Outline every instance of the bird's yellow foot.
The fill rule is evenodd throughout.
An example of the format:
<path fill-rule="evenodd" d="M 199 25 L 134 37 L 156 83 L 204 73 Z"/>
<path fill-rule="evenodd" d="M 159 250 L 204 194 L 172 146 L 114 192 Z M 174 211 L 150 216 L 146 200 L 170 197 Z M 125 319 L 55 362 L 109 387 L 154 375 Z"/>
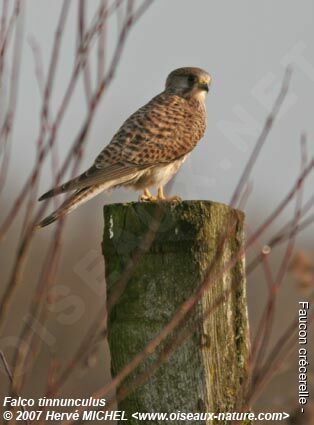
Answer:
<path fill-rule="evenodd" d="M 139 201 L 142 202 L 182 202 L 182 198 L 178 196 L 173 196 L 167 197 L 164 195 L 163 188 L 159 186 L 157 196 L 153 196 L 148 189 L 145 189 L 142 195 L 140 196 L 139 197 Z"/>
<path fill-rule="evenodd" d="M 158 201 L 158 197 L 152 195 L 148 189 L 145 189 L 142 195 L 140 196 L 139 197 L 139 201 L 142 202 L 154 202 Z"/>
<path fill-rule="evenodd" d="M 176 202 L 182 202 L 182 199 L 178 196 L 174 196 L 166 197 L 163 190 L 163 187 L 159 187 L 158 189 L 158 193 L 157 197 L 159 201 Z"/>
<path fill-rule="evenodd" d="M 160 200 L 155 196 L 151 195 L 153 196 L 147 196 L 143 194 L 144 195 L 139 196 L 139 202 L 156 202 Z"/>
<path fill-rule="evenodd" d="M 165 198 L 166 201 L 173 202 L 182 202 L 182 198 L 178 196 L 174 195 L 176 196 L 172 196 Z"/>

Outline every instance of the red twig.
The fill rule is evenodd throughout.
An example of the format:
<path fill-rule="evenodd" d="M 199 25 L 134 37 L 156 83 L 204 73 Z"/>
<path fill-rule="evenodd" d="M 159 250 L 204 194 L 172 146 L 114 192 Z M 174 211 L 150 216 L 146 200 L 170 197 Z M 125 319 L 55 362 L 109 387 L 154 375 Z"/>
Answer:
<path fill-rule="evenodd" d="M 292 255 L 296 234 L 295 230 L 299 222 L 302 208 L 303 182 L 301 182 L 297 191 L 295 213 L 294 218 L 291 224 L 287 247 L 278 272 L 276 277 L 269 289 L 269 294 L 268 301 L 262 321 L 263 327 L 263 335 L 259 344 L 260 348 L 257 354 L 256 361 L 256 365 L 260 365 L 262 362 L 268 346 L 272 329 L 276 302 L 279 289 L 282 284 L 285 275 Z M 305 158 L 303 150 L 304 143 L 301 137 L 301 174 L 306 167 Z M 257 369 L 254 373 L 259 373 Z"/>
<path fill-rule="evenodd" d="M 285 223 L 275 235 L 271 237 L 271 238 L 266 244 L 269 248 L 271 250 L 278 245 L 284 242 L 288 239 L 290 232 L 291 226 L 293 219 Z M 306 219 L 295 226 L 294 231 L 298 233 L 307 228 L 311 224 L 313 223 L 314 219 L 314 215 L 311 215 Z M 248 276 L 260 263 L 264 254 L 260 253 L 248 264 L 247 269 Z M 301 211 L 301 218 L 308 213 L 314 204 L 314 196 L 312 196 L 305 204 Z"/>
<path fill-rule="evenodd" d="M 19 77 L 21 65 L 21 59 L 24 17 L 24 6 L 20 4 L 20 0 L 16 0 L 15 3 L 13 14 L 9 23 L 9 29 L 13 29 L 15 24 L 15 35 L 13 49 L 12 71 L 11 72 L 10 81 L 9 98 L 7 110 L 3 124 L 0 130 L 0 145 L 3 156 L 0 171 L 0 194 L 3 189 L 6 179 L 11 149 L 11 145 L 10 141 L 12 134 L 13 125 L 16 109 L 19 84 Z M 4 57 L 5 53 L 8 48 L 8 40 L 6 35 L 4 38 L 4 43 L 1 49 L 0 60 L 4 64 Z M 1 83 L 2 70 L 0 70 L 0 81 Z M 0 62 L 0 69 L 2 66 Z"/>
<path fill-rule="evenodd" d="M 87 106 L 89 106 L 92 96 L 91 75 L 89 61 L 88 53 L 87 52 L 85 59 L 83 67 L 83 74 L 85 94 L 86 98 Z M 79 46 L 84 42 L 85 32 L 85 25 L 86 15 L 85 11 L 86 5 L 86 0 L 79 0 L 78 26 Z"/>
<path fill-rule="evenodd" d="M 12 373 L 9 365 L 6 358 L 4 353 L 0 349 L 0 357 L 4 367 L 6 373 L 10 382 L 12 383 L 13 379 Z M 28 425 L 29 425 L 30 422 L 26 419 L 24 419 L 24 422 Z M 24 406 L 20 406 L 24 413 L 26 410 Z"/>
<path fill-rule="evenodd" d="M 289 86 L 291 75 L 291 70 L 289 67 L 286 71 L 281 89 L 270 114 L 267 118 L 266 122 L 258 139 L 256 143 L 252 153 L 246 166 L 237 185 L 230 202 L 231 206 L 236 206 L 237 202 L 248 179 L 255 163 L 262 148 L 268 136 L 271 129 L 272 129 L 273 123 L 279 112 L 286 96 Z"/>

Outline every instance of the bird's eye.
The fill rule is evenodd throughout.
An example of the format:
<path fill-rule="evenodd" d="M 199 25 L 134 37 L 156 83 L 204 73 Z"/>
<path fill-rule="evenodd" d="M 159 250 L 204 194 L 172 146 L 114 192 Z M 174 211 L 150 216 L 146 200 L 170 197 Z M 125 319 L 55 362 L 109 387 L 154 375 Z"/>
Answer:
<path fill-rule="evenodd" d="M 195 77 L 193 75 L 189 75 L 187 79 L 189 83 L 194 83 L 195 81 Z"/>

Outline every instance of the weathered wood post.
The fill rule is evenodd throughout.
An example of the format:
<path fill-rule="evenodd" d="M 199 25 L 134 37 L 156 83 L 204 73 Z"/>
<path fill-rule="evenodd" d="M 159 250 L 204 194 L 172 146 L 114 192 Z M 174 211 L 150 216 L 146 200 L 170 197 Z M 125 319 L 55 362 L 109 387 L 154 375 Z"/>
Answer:
<path fill-rule="evenodd" d="M 194 309 L 190 312 L 180 328 L 188 336 L 151 378 L 119 403 L 119 410 L 125 410 L 130 424 L 140 423 L 130 415 L 135 412 L 231 412 L 241 410 L 241 384 L 245 381 L 248 352 L 248 325 L 246 300 L 244 259 L 241 250 L 243 246 L 243 214 L 225 205 L 206 201 L 186 201 L 179 203 L 136 203 L 107 205 L 104 209 L 105 226 L 103 244 L 107 283 L 108 301 L 117 298 L 114 306 L 110 310 L 108 321 L 108 338 L 111 355 L 111 369 L 114 376 L 161 331 L 184 302 L 195 293 L 211 269 L 208 287 Z M 122 383 L 130 386 L 143 371 L 148 370 L 165 347 L 171 347 L 171 340 L 178 334 L 174 331 L 155 352 Z M 172 421 L 175 424 L 197 424 L 214 423 L 199 420 Z M 125 269 L 130 270 L 130 276 L 125 277 Z M 146 423 L 167 423 L 155 420 Z M 120 280 L 124 272 L 124 283 Z"/>

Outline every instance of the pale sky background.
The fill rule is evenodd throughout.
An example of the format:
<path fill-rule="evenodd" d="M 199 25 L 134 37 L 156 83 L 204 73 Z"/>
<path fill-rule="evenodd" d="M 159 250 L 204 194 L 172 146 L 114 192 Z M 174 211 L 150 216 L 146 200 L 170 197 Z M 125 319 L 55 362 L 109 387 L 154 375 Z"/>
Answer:
<path fill-rule="evenodd" d="M 228 203 L 236 183 L 253 147 L 279 89 L 287 64 L 292 64 L 293 70 L 290 90 L 283 112 L 274 127 L 260 156 L 252 176 L 253 188 L 246 210 L 248 223 L 253 226 L 259 223 L 275 206 L 290 189 L 300 170 L 300 134 L 306 132 L 308 139 L 309 157 L 314 153 L 314 51 L 313 47 L 314 5 L 312 0 L 293 1 L 281 0 L 254 1 L 250 0 L 157 0 L 130 33 L 116 76 L 99 107 L 80 170 L 87 168 L 123 122 L 129 115 L 163 89 L 167 74 L 175 68 L 183 66 L 200 66 L 212 74 L 212 86 L 207 100 L 208 126 L 205 136 L 177 176 L 170 191 L 186 199 L 206 199 Z M 62 2 L 58 0 L 22 0 L 26 6 L 22 68 L 16 125 L 14 129 L 12 160 L 6 192 L 7 201 L 11 201 L 33 166 L 39 121 L 40 98 L 34 74 L 34 63 L 27 37 L 34 37 L 42 48 L 44 69 L 47 70 L 54 34 Z M 81 291 L 82 281 L 75 272 L 76 266 L 89 252 L 98 252 L 102 236 L 102 207 L 104 203 L 136 200 L 139 194 L 123 190 L 118 190 L 109 195 L 102 195 L 75 211 L 68 219 L 59 279 L 62 284 L 73 282 L 74 291 Z M 57 78 L 54 99 L 55 105 L 59 102 L 72 67 L 76 33 L 76 1 L 72 2 Z M 59 156 L 62 160 L 80 128 L 85 111 L 85 100 L 82 82 L 68 112 L 58 139 Z M 314 250 L 313 227 L 298 238 L 298 247 Z M 51 187 L 50 163 L 48 160 L 40 185 L 41 193 Z M 37 236 L 43 245 L 47 241 L 51 230 L 47 228 Z M 304 199 L 313 192 L 313 176 L 307 182 Z M 32 256 L 37 263 L 41 261 L 42 251 L 38 248 Z M 98 0 L 88 0 L 90 10 L 95 10 Z M 294 208 L 293 203 L 282 218 L 290 218 Z M 85 294 L 90 303 L 97 302 L 94 294 Z M 108 45 L 111 51 L 115 37 L 111 34 Z M 296 312 L 293 298 L 289 312 Z M 34 281 L 29 269 L 29 285 Z"/>
<path fill-rule="evenodd" d="M 286 101 L 287 108 L 276 124 L 260 157 L 253 177 L 254 191 L 251 198 L 251 206 L 271 206 L 291 185 L 299 170 L 299 139 L 302 131 L 307 132 L 309 149 L 313 151 L 314 122 L 313 117 L 314 95 L 314 54 L 311 42 L 313 35 L 314 5 L 312 1 L 288 2 L 283 0 L 256 2 L 240 0 L 236 2 L 226 1 L 156 0 L 154 4 L 131 32 L 115 79 L 100 106 L 88 143 L 87 154 L 81 169 L 89 165 L 125 119 L 135 110 L 163 89 L 165 78 L 172 69 L 183 66 L 200 66 L 209 71 L 213 80 L 207 102 L 208 114 L 208 128 L 205 136 L 177 177 L 172 190 L 188 199 L 203 198 L 227 202 L 269 110 L 283 77 L 286 64 L 291 63 L 294 69 L 291 85 L 290 100 Z M 18 111 L 18 124 L 14 133 L 15 157 L 14 168 L 18 166 L 20 179 L 33 163 L 34 143 L 38 131 L 39 99 L 37 86 L 34 76 L 34 64 L 29 45 L 25 42 Z M 40 0 L 26 1 L 25 34 L 36 39 L 42 48 L 44 65 L 47 70 L 54 31 L 62 1 Z M 72 4 L 56 87 L 56 100 L 62 94 L 72 65 L 76 26 L 75 4 Z M 59 139 L 60 159 L 72 142 L 85 109 L 85 101 L 82 90 L 75 98 Z M 112 195 L 114 200 L 135 199 L 137 195 L 120 191 Z M 47 172 L 47 180 L 41 185 L 44 191 L 50 184 Z M 98 1 L 89 0 L 89 4 L 92 10 Z M 304 64 L 292 57 L 303 57 Z M 81 212 L 76 212 L 76 220 Z"/>

